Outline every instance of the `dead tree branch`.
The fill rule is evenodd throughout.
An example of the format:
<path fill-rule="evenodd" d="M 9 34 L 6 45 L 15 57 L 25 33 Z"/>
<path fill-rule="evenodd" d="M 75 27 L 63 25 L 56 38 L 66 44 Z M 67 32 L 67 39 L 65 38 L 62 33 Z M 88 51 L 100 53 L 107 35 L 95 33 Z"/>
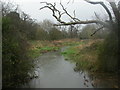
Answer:
<path fill-rule="evenodd" d="M 101 21 L 95 20 L 90 20 L 88 21 L 84 21 L 72 22 L 68 22 L 60 24 L 55 24 L 53 25 L 58 26 L 70 25 L 83 24 L 97 23 L 96 24 L 98 23 L 104 26 L 105 27 L 109 27 L 109 25 L 108 24 Z"/>
<path fill-rule="evenodd" d="M 104 28 L 103 26 L 99 28 L 90 35 L 92 36 L 98 32 L 100 30 Z"/>
<path fill-rule="evenodd" d="M 109 16 L 109 20 L 112 21 L 112 17 L 111 13 L 107 7 L 103 2 L 95 2 L 87 0 L 84 0 L 87 2 L 91 4 L 101 4 L 99 5 L 103 6 L 104 10 L 105 9 Z"/>
<path fill-rule="evenodd" d="M 46 5 L 45 6 L 40 8 L 40 10 L 45 9 L 43 8 L 47 8 L 51 10 L 53 14 L 53 17 L 59 22 L 61 23 L 59 24 L 55 24 L 55 26 L 59 26 L 70 25 L 83 24 L 87 24 L 94 23 L 98 24 L 98 23 L 104 26 L 105 27 L 109 27 L 109 24 L 105 22 L 98 20 L 91 20 L 81 21 L 80 19 L 73 17 L 67 12 L 66 8 L 64 8 L 64 7 L 61 3 L 60 1 L 60 4 L 63 10 L 63 12 L 59 11 L 55 6 L 56 4 L 53 5 L 52 3 L 42 2 L 40 3 L 45 3 Z M 63 20 L 61 18 L 63 14 L 65 14 L 70 17 L 73 21 L 67 22 L 66 22 Z M 74 17 L 75 15 L 75 10 L 74 12 Z M 58 13 L 56 16 L 56 11 Z"/>
<path fill-rule="evenodd" d="M 62 14 L 55 6 L 56 4 L 53 5 L 53 4 L 45 2 L 41 2 L 41 3 L 45 3 L 47 5 L 45 6 L 40 8 L 40 10 L 45 9 L 43 8 L 48 8 L 52 11 L 53 15 L 53 17 L 55 17 L 57 21 L 61 23 L 65 23 L 65 22 L 61 20 L 61 16 L 66 13 L 63 12 Z M 58 12 L 59 16 L 56 15 L 56 12 Z"/>
<path fill-rule="evenodd" d="M 79 19 L 71 16 L 64 7 L 60 1 L 60 4 L 65 13 L 73 20 L 76 22 L 77 21 L 81 21 Z"/>

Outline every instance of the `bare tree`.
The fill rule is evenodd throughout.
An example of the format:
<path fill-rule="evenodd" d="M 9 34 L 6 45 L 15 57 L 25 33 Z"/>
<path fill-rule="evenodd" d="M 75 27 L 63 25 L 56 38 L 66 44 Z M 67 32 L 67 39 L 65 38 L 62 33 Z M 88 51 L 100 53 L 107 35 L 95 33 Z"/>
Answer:
<path fill-rule="evenodd" d="M 60 10 L 56 8 L 56 3 L 52 4 L 53 3 L 44 2 L 40 2 L 45 4 L 46 5 L 40 8 L 40 10 L 41 10 L 45 8 L 49 8 L 52 12 L 53 17 L 59 22 L 59 24 L 55 24 L 55 26 L 71 25 L 82 24 L 86 24 L 95 23 L 100 25 L 100 27 L 92 34 L 94 34 L 98 31 L 103 28 L 106 28 L 111 29 L 116 27 L 117 26 L 117 29 L 115 31 L 119 32 L 118 31 L 120 27 L 119 28 L 118 26 L 120 26 L 120 17 L 119 6 L 120 6 L 118 2 L 118 8 L 114 0 L 113 1 L 107 0 L 111 7 L 115 17 L 115 22 L 113 19 L 112 14 L 108 7 L 101 1 L 97 2 L 95 2 L 88 0 L 83 0 L 91 4 L 95 5 L 99 4 L 100 5 L 104 8 L 107 13 L 109 17 L 109 20 L 105 21 L 99 20 L 100 19 L 96 20 L 89 20 L 83 21 L 77 18 L 76 19 L 75 12 L 74 10 L 73 14 L 74 12 L 74 16 L 70 15 L 66 9 L 60 1 L 60 5 L 61 5 L 63 11 L 60 11 Z M 70 20 L 72 21 L 67 22 L 63 20 L 62 19 L 61 17 L 65 14 L 72 19 Z M 115 24 L 116 26 L 114 26 Z"/>

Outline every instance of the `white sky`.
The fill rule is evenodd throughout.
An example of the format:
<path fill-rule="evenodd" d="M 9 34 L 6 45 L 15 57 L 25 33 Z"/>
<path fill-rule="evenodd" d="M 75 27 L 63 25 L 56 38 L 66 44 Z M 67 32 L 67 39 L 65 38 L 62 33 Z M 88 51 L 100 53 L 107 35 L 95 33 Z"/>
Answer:
<path fill-rule="evenodd" d="M 15 3 L 19 5 L 20 9 L 31 16 L 31 18 L 37 19 L 37 21 L 41 21 L 45 19 L 48 19 L 53 21 L 56 22 L 56 21 L 52 15 L 52 12 L 48 9 L 38 10 L 44 5 L 46 4 L 41 4 L 39 3 L 44 1 L 51 2 L 57 2 L 57 4 L 58 6 L 56 7 L 60 8 L 60 6 L 58 5 L 60 1 L 60 0 L 8 0 L 11 2 Z M 72 14 L 73 14 L 73 11 L 76 10 L 76 15 L 79 19 L 84 20 L 92 19 L 93 15 L 94 17 L 94 12 L 95 12 L 100 15 L 102 16 L 100 17 L 105 17 L 106 15 L 106 13 L 102 6 L 98 5 L 93 5 L 88 3 L 83 0 L 74 0 L 74 4 L 73 2 L 72 4 L 73 0 L 71 0 L 72 1 L 68 4 L 66 4 L 69 0 L 61 0 L 62 4 L 63 2 L 63 6 L 64 4 L 66 8 L 67 7 L 68 12 Z M 69 21 L 67 20 L 71 20 L 65 16 L 64 15 L 63 19 Z M 94 1 L 106 1 L 104 0 L 91 0 Z M 105 4 L 109 5 L 108 4 L 108 3 L 105 2 Z M 5 1 L 9 1 L 7 0 L 2 0 Z"/>

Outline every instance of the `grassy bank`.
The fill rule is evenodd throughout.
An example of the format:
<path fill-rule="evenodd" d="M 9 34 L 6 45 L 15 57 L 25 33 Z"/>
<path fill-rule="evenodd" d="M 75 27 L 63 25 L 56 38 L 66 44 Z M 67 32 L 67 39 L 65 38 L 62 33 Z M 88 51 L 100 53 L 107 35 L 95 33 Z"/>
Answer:
<path fill-rule="evenodd" d="M 78 42 L 81 40 L 77 39 L 64 39 L 62 40 L 47 41 L 43 41 L 37 40 L 29 41 L 30 47 L 29 52 L 28 53 L 29 57 L 33 58 L 33 59 L 43 54 L 44 53 L 46 53 L 52 51 L 56 51 L 60 49 L 61 47 L 66 46 L 73 46 L 78 45 L 82 42 Z"/>
<path fill-rule="evenodd" d="M 44 53 L 46 53 L 52 51 L 56 51 L 60 49 L 60 47 L 66 46 L 70 46 L 79 45 L 80 43 L 78 39 L 64 39 L 62 40 L 47 41 L 41 41 L 39 40 L 29 41 L 30 45 L 30 48 L 28 53 L 29 57 L 33 58 L 33 59 L 43 54 Z"/>
<path fill-rule="evenodd" d="M 43 54 L 44 53 L 51 51 L 55 51 L 59 49 L 59 46 L 55 46 L 53 42 L 52 44 L 50 41 L 30 41 L 30 46 L 31 44 L 28 55 L 32 58 L 34 59 L 35 58 Z"/>
<path fill-rule="evenodd" d="M 74 70 L 77 71 L 82 70 L 97 71 L 98 69 L 98 57 L 99 51 L 101 47 L 101 45 L 103 41 L 104 40 L 82 40 L 84 41 L 80 41 L 79 45 L 72 46 L 65 51 L 61 53 L 66 57 L 66 60 L 68 60 L 72 61 L 76 63 L 76 66 Z"/>
<path fill-rule="evenodd" d="M 100 57 L 105 57 L 107 55 L 108 59 L 112 57 L 111 56 L 117 57 L 115 55 L 111 55 L 110 57 L 108 56 L 112 51 L 111 49 L 111 52 L 109 52 L 109 47 L 106 51 L 104 47 L 104 46 L 108 46 L 109 45 L 104 45 L 104 43 L 105 43 L 103 39 L 93 39 L 95 40 L 91 39 L 86 40 L 72 39 L 64 39 L 62 40 L 46 41 L 30 41 L 30 47 L 28 55 L 32 58 L 34 59 L 35 58 L 43 54 L 44 53 L 52 51 L 56 51 L 60 49 L 61 47 L 66 46 L 71 46 L 65 51 L 61 53 L 65 56 L 66 60 L 69 60 L 76 63 L 75 71 L 83 70 L 87 70 L 95 72 L 98 71 L 105 71 L 105 69 L 108 73 L 111 70 L 112 70 L 113 67 L 112 67 L 114 63 L 114 59 L 112 63 L 112 64 L 107 64 L 108 63 L 106 62 L 111 63 L 111 61 L 109 62 L 110 59 L 107 60 L 103 58 L 102 60 Z M 109 68 L 105 68 L 103 67 L 108 66 L 109 65 Z M 104 50 L 105 53 L 103 53 Z M 113 54 L 115 53 L 114 51 Z M 102 50 L 102 54 L 101 53 Z M 110 67 L 111 65 L 111 68 Z M 102 68 L 104 69 L 101 69 Z"/>
<path fill-rule="evenodd" d="M 101 64 L 99 58 L 100 53 L 103 48 L 104 40 L 100 39 L 88 40 L 69 39 L 63 39 L 65 40 L 49 41 L 30 41 L 30 45 L 31 45 L 29 54 L 33 59 L 43 54 L 43 53 L 47 53 L 47 52 L 59 50 L 61 47 L 65 46 L 69 46 L 69 48 L 63 52 L 62 53 L 65 57 L 65 59 L 70 61 L 76 63 L 76 67 L 73 69 L 76 71 L 82 71 L 80 70 L 85 71 L 83 70 L 90 72 L 89 75 L 89 76 L 94 78 L 95 77 L 96 77 L 94 81 L 94 84 L 95 82 L 97 86 L 98 83 L 104 82 L 105 79 L 110 82 L 115 82 L 115 84 L 113 83 L 113 85 L 111 84 L 113 87 L 118 87 L 117 84 L 116 85 L 117 79 L 117 75 L 113 73 L 103 72 L 100 71 L 99 65 Z M 98 82 L 99 81 L 101 82 Z"/>

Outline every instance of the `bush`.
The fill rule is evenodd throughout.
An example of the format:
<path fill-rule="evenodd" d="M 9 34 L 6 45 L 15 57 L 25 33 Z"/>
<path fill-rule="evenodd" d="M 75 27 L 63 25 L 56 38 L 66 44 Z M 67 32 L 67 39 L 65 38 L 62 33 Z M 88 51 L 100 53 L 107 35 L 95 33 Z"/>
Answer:
<path fill-rule="evenodd" d="M 2 36 L 3 34 L 2 40 L 3 38 L 2 47 L 2 59 L 3 73 L 2 77 L 3 75 L 2 82 L 3 88 L 13 87 L 17 87 L 21 85 L 22 84 L 23 84 L 27 81 L 28 73 L 31 69 L 32 63 L 31 64 L 29 57 L 28 59 L 27 54 L 28 46 L 29 46 L 26 39 L 25 38 L 20 32 L 18 27 L 16 25 L 20 22 L 16 23 L 18 22 L 15 23 L 15 20 L 18 20 L 16 19 L 12 20 L 14 19 L 11 17 L 5 16 L 7 17 L 3 17 L 2 30 Z"/>
<path fill-rule="evenodd" d="M 117 35 L 113 32 L 111 32 L 106 39 L 105 39 L 101 49 L 100 50 L 98 61 L 100 71 L 101 70 L 102 71 L 115 72 L 118 68 L 118 39 Z"/>

